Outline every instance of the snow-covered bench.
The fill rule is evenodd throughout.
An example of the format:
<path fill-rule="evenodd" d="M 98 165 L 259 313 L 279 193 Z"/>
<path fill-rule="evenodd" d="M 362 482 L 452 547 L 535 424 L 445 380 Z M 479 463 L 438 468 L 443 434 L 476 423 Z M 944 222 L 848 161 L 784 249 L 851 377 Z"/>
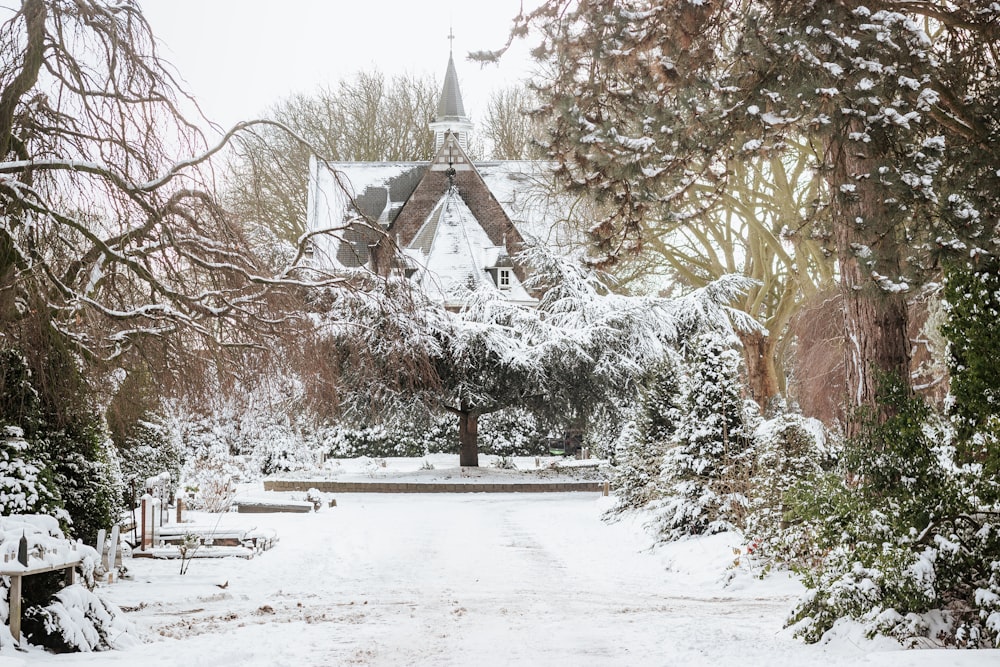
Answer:
<path fill-rule="evenodd" d="M 0 576 L 9 576 L 11 583 L 9 598 L 9 619 L 10 631 L 15 641 L 20 642 L 22 577 L 62 570 L 66 572 L 66 585 L 73 585 L 75 577 L 75 568 L 89 558 L 96 564 L 98 554 L 94 549 L 65 538 L 59 528 L 58 522 L 54 517 L 43 515 L 14 515 L 0 518 Z"/>

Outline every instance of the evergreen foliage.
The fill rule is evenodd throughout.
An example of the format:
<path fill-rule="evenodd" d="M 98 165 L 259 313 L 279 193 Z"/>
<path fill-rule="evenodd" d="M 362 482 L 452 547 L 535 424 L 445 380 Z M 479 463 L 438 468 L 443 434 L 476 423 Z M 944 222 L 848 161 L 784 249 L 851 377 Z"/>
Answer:
<path fill-rule="evenodd" d="M 755 457 L 752 480 L 748 493 L 749 505 L 745 533 L 748 544 L 748 553 L 755 562 L 762 565 L 765 573 L 773 567 L 809 567 L 817 556 L 815 545 L 815 528 L 812 523 L 792 518 L 789 511 L 789 494 L 818 478 L 835 463 L 835 458 L 825 448 L 825 433 L 821 423 L 789 411 L 781 404 L 774 415 L 760 424 L 753 434 Z"/>
<path fill-rule="evenodd" d="M 167 498 L 175 497 L 177 484 L 180 480 L 184 454 L 177 441 L 171 438 L 166 425 L 155 415 L 147 414 L 123 428 L 116 443 L 120 458 L 123 486 L 127 497 L 126 502 L 134 502 L 138 499 L 131 494 L 141 494 L 144 490 L 145 480 L 164 472 L 170 473 L 170 487 L 167 491 Z"/>
<path fill-rule="evenodd" d="M 932 415 L 924 403 L 911 397 L 898 383 L 886 383 L 882 399 L 895 415 L 883 422 L 868 414 L 860 435 L 848 442 L 838 470 L 820 477 L 817 483 L 804 483 L 795 494 L 794 514 L 816 528 L 816 546 L 825 554 L 817 569 L 804 571 L 804 581 L 811 591 L 800 603 L 791 618 L 798 634 L 808 641 L 818 641 L 839 619 L 848 618 L 862 623 L 869 634 L 884 634 L 905 642 L 925 638 L 945 644 L 972 647 L 996 647 L 1000 634 L 1000 530 L 970 492 L 968 470 L 955 466 L 950 448 L 941 444 L 946 438 L 932 427 Z"/>
<path fill-rule="evenodd" d="M 1000 391 L 997 354 L 1000 349 L 1000 329 L 996 326 L 1000 318 L 1000 260 L 993 256 L 983 256 L 971 268 L 957 267 L 948 272 L 945 296 L 948 319 L 942 330 L 949 342 L 951 381 L 951 418 L 957 432 L 956 444 L 963 462 L 980 467 L 980 483 L 975 490 L 983 499 L 993 503 L 1000 502 Z"/>
<path fill-rule="evenodd" d="M 663 457 L 671 443 L 682 416 L 682 380 L 679 362 L 669 356 L 652 371 L 644 383 L 644 389 L 641 394 L 637 418 L 625 424 L 615 442 L 612 484 L 618 501 L 612 512 L 616 513 L 644 507 L 660 497 L 661 491 L 659 481 L 663 466 Z"/>
<path fill-rule="evenodd" d="M 665 495 L 656 508 L 660 529 L 668 540 L 688 535 L 709 534 L 733 529 L 741 524 L 746 512 L 746 491 L 752 460 L 752 418 L 742 397 L 739 370 L 741 357 L 738 351 L 717 332 L 699 335 L 691 348 L 686 390 L 682 405 L 682 415 L 663 463 L 663 483 Z"/>

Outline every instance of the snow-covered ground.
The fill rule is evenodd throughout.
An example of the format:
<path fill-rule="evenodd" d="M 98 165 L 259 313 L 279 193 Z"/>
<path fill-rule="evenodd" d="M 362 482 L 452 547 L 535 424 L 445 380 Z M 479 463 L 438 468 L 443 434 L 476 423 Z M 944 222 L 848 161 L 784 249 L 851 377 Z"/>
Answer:
<path fill-rule="evenodd" d="M 800 588 L 785 575 L 761 581 L 734 564 L 736 541 L 725 534 L 654 549 L 637 519 L 608 524 L 600 519 L 610 500 L 593 493 L 510 494 L 345 494 L 337 497 L 337 506 L 308 514 L 231 514 L 196 517 L 199 523 L 270 528 L 281 535 L 277 547 L 252 559 L 196 559 L 185 576 L 178 575 L 179 562 L 135 559 L 129 564 L 135 579 L 101 587 L 102 593 L 125 609 L 146 642 L 125 650 L 95 654 L 51 655 L 35 650 L 21 654 L 6 646 L 0 654 L 0 667 L 47 665 L 239 666 L 412 665 L 713 665 L 777 665 L 980 666 L 1000 664 L 1000 651 L 901 651 L 848 634 L 827 645 L 804 646 L 781 627 Z M 246 495 L 288 495 L 247 488 Z"/>

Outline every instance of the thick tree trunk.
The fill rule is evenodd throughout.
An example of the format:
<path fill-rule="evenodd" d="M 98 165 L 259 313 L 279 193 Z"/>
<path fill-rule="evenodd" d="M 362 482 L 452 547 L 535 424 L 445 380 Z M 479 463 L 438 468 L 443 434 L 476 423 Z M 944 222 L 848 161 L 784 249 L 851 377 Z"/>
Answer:
<path fill-rule="evenodd" d="M 857 407 L 871 408 L 884 419 L 889 412 L 877 402 L 879 385 L 883 376 L 894 377 L 909 386 L 909 353 L 907 304 L 904 292 L 896 282 L 901 279 L 902 249 L 899 242 L 899 212 L 885 203 L 886 193 L 871 175 L 879 173 L 877 160 L 861 153 L 858 144 L 842 140 L 833 143 L 832 152 L 831 190 L 835 193 L 834 226 L 844 306 L 845 359 L 848 418 L 848 435 L 856 434 L 858 423 L 850 417 Z M 868 155 L 879 156 L 876 147 L 866 147 Z M 858 128 L 847 127 L 845 133 Z"/>
<path fill-rule="evenodd" d="M 744 333 L 740 331 L 739 336 L 742 343 L 744 359 L 747 367 L 747 376 L 748 388 L 752 397 L 758 404 L 765 411 L 772 399 L 780 394 L 780 383 L 774 358 L 775 350 L 775 342 L 771 337 L 759 332 Z"/>
<path fill-rule="evenodd" d="M 479 413 L 474 411 L 464 411 L 459 413 L 460 466 L 478 467 L 478 423 Z"/>

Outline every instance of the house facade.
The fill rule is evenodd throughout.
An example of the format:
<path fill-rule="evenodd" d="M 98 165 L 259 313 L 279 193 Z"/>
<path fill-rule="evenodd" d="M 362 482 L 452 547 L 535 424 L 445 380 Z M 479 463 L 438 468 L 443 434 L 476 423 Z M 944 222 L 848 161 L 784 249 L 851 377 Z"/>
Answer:
<path fill-rule="evenodd" d="M 365 268 L 385 275 L 397 271 L 417 282 L 429 297 L 452 309 L 460 308 L 471 289 L 492 288 L 509 301 L 526 306 L 537 304 L 536 296 L 524 286 L 528 276 L 516 257 L 530 237 L 546 243 L 551 242 L 562 202 L 551 195 L 551 171 L 547 163 L 532 161 L 473 162 L 466 153 L 474 125 L 465 110 L 453 59 L 450 55 L 436 116 L 429 124 L 435 135 L 435 154 L 430 162 L 326 162 L 313 158 L 310 163 L 307 229 L 314 234 L 312 263 L 318 268 L 330 270 Z"/>

